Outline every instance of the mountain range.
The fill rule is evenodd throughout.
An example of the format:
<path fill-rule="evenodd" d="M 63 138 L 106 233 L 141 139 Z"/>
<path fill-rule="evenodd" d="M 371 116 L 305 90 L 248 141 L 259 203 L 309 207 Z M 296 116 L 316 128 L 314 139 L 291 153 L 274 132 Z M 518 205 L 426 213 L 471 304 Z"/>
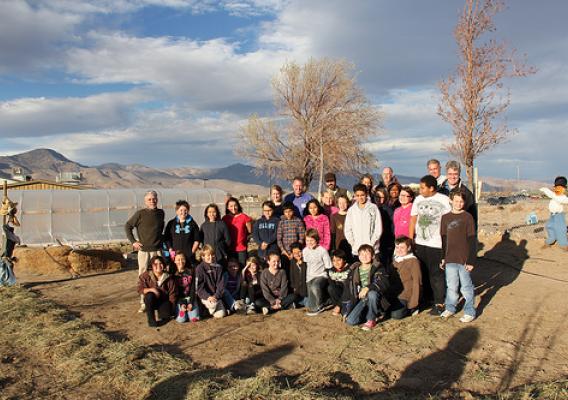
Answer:
<path fill-rule="evenodd" d="M 36 149 L 27 152 L 10 156 L 0 156 L 0 179 L 11 179 L 13 168 L 20 168 L 26 175 L 31 175 L 33 179 L 41 179 L 54 180 L 60 172 L 80 172 L 82 176 L 82 184 L 90 185 L 96 188 L 126 188 L 149 187 L 180 188 L 217 187 L 232 193 L 267 194 L 267 188 L 272 183 L 280 184 L 286 192 L 290 185 L 289 181 L 282 179 L 270 180 L 266 174 L 257 174 L 252 166 L 239 163 L 220 168 L 211 168 L 207 169 L 190 167 L 164 168 L 155 168 L 137 164 L 124 165 L 116 163 L 108 163 L 96 166 L 87 166 L 71 160 L 54 150 L 50 149 Z M 543 182 L 525 181 L 516 181 L 484 177 L 484 191 L 514 190 L 520 186 L 526 189 L 532 189 L 543 186 Z M 338 176 L 338 184 L 342 187 L 351 187 L 357 179 L 347 176 Z M 403 184 L 419 181 L 419 177 L 398 176 L 399 181 Z M 317 182 L 313 182 L 312 191 L 316 189 Z"/>

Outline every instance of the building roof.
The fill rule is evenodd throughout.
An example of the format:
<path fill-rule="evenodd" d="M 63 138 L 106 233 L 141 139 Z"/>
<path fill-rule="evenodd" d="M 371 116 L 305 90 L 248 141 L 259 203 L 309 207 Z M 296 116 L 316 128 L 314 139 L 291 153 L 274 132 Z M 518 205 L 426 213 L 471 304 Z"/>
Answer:
<path fill-rule="evenodd" d="M 17 182 L 11 181 L 13 182 L 7 184 L 7 189 L 23 190 L 30 189 L 30 190 L 34 189 L 45 190 L 52 189 L 69 190 L 73 190 L 92 189 L 93 187 L 89 185 L 72 184 L 68 184 L 49 180 L 38 179 L 34 180 Z"/>

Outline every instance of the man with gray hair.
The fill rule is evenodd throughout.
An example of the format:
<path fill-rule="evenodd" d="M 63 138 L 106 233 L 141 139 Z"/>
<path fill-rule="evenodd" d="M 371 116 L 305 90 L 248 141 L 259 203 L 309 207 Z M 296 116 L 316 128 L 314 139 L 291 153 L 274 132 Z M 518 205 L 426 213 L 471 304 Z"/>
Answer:
<path fill-rule="evenodd" d="M 133 249 L 138 252 L 138 276 L 142 275 L 148 268 L 149 260 L 156 255 L 161 255 L 162 240 L 163 236 L 165 212 L 157 207 L 158 199 L 157 193 L 154 190 L 146 192 L 144 198 L 145 208 L 136 211 L 128 220 L 125 225 L 125 229 L 128 240 L 132 243 Z M 142 295 L 139 312 L 145 312 L 145 307 Z M 138 239 L 136 239 L 133 233 L 133 228 L 136 228 Z"/>
<path fill-rule="evenodd" d="M 427 166 L 428 174 L 432 176 L 436 179 L 439 188 L 445 182 L 446 178 L 446 176 L 442 175 L 441 172 L 441 165 L 439 160 L 435 159 L 431 159 L 427 162 Z"/>
<path fill-rule="evenodd" d="M 471 214 L 474 220 L 476 229 L 478 224 L 477 209 L 473 193 L 463 183 L 460 177 L 461 167 L 459 161 L 451 160 L 446 163 L 446 179 L 440 186 L 439 192 L 449 196 L 450 191 L 457 189 L 461 191 L 464 195 L 464 210 L 470 214 Z"/>

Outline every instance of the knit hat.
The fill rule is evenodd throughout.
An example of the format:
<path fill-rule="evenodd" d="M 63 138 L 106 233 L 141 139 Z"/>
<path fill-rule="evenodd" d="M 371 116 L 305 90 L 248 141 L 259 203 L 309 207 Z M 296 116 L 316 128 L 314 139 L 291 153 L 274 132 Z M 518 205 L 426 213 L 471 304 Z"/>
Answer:
<path fill-rule="evenodd" d="M 557 176 L 559 177 L 556 177 L 554 182 L 554 186 L 561 186 L 565 188 L 566 188 L 568 183 L 566 177 L 562 176 Z"/>
<path fill-rule="evenodd" d="M 329 181 L 336 181 L 336 175 L 333 173 L 326 173 L 324 179 L 326 182 Z"/>

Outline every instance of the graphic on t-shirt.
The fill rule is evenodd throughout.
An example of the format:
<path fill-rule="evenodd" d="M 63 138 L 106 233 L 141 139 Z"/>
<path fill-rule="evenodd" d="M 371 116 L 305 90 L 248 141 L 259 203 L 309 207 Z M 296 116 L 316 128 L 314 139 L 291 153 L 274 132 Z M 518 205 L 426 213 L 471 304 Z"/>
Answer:
<path fill-rule="evenodd" d="M 444 208 L 441 202 L 425 200 L 418 204 L 417 210 L 418 214 L 418 234 L 422 239 L 427 241 L 439 235 L 440 229 L 440 223 Z"/>

